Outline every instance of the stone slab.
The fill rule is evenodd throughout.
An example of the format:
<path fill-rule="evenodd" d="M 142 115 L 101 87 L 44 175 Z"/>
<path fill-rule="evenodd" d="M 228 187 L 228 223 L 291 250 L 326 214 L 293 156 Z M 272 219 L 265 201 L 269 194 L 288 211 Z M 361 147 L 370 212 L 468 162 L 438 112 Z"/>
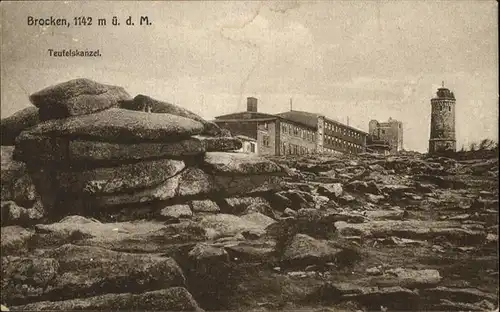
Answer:
<path fill-rule="evenodd" d="M 58 171 L 56 178 L 60 189 L 66 192 L 96 194 L 105 194 L 135 191 L 156 186 L 177 174 L 185 167 L 184 162 L 179 160 L 162 159 L 162 160 L 145 161 L 113 167 L 105 168 L 98 168 L 82 171 Z"/>
<path fill-rule="evenodd" d="M 167 114 L 156 114 L 113 108 L 92 114 L 77 116 L 61 119 L 51 120 L 43 122 L 24 132 L 18 138 L 18 140 L 25 140 L 25 135 L 32 135 L 61 136 L 76 138 L 83 138 L 101 141 L 119 143 L 156 142 L 167 142 L 178 141 L 189 138 L 191 135 L 200 134 L 203 130 L 203 125 L 196 121 L 183 117 Z"/>
<path fill-rule="evenodd" d="M 29 128 L 39 123 L 40 121 L 39 119 L 38 108 L 33 106 L 29 106 L 21 110 L 6 118 L 2 118 L 0 123 L 1 145 L 14 145 L 16 137 L 24 130 Z"/>

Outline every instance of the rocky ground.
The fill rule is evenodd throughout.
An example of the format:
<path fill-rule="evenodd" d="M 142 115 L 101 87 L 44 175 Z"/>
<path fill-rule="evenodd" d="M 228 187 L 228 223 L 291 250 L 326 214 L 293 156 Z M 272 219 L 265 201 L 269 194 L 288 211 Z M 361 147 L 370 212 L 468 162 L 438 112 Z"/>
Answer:
<path fill-rule="evenodd" d="M 1 198 L 1 303 L 12 311 L 37 310 L 286 311 L 492 311 L 498 308 L 498 155 L 486 159 L 456 160 L 413 153 L 385 156 L 372 154 L 350 155 L 317 155 L 262 158 L 233 152 L 242 144 L 211 123 L 182 108 L 141 95 L 131 98 L 123 89 L 83 79 L 77 79 L 39 91 L 29 98 L 36 108 L 31 107 L 2 122 Z"/>
<path fill-rule="evenodd" d="M 175 206 L 164 213 L 170 215 L 168 220 L 132 220 L 124 222 L 105 222 L 79 216 L 69 216 L 58 222 L 27 227 L 2 226 L 2 300 L 12 310 L 39 309 L 83 309 L 126 308 L 186 310 L 235 310 L 258 311 L 303 309 L 318 311 L 494 311 L 498 305 L 498 159 L 476 160 L 459 162 L 446 158 L 429 158 L 416 154 L 385 157 L 375 155 L 278 158 L 271 159 L 289 169 L 282 190 L 261 197 L 235 198 L 217 204 L 224 213 L 192 212 L 192 207 Z"/>

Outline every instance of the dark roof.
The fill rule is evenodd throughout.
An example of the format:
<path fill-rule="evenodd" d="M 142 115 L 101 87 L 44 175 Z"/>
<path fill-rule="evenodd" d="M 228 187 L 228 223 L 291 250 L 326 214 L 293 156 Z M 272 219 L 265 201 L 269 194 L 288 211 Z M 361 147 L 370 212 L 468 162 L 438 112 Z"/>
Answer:
<path fill-rule="evenodd" d="M 244 112 L 240 112 L 223 115 L 215 117 L 215 120 L 219 120 L 221 121 L 227 119 L 233 120 L 236 119 L 253 119 L 272 118 L 276 119 L 276 116 L 269 114 L 257 112 L 253 112 L 243 111 Z"/>
<path fill-rule="evenodd" d="M 300 111 L 296 111 L 292 110 L 292 111 L 285 112 L 277 114 L 276 115 L 285 119 L 293 121 L 307 126 L 313 128 L 317 129 L 317 121 L 319 116 L 321 116 L 321 115 L 313 113 L 306 112 Z"/>

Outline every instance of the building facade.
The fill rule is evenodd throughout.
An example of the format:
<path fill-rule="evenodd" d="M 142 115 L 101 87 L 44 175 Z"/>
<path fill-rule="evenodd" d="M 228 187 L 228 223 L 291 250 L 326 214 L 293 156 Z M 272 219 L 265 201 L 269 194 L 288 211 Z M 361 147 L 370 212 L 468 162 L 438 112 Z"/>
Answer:
<path fill-rule="evenodd" d="M 380 122 L 376 120 L 371 120 L 369 123 L 369 143 L 367 146 L 368 148 L 375 149 L 379 150 L 381 147 L 384 151 L 386 148 L 382 146 L 388 145 L 389 149 L 389 153 L 393 154 L 403 150 L 403 123 L 399 121 L 389 118 L 388 122 Z"/>
<path fill-rule="evenodd" d="M 236 151 L 238 152 L 250 154 L 258 154 L 258 149 L 257 140 L 243 135 L 235 135 L 235 137 L 239 139 L 242 143 L 242 148 Z"/>
<path fill-rule="evenodd" d="M 287 120 L 279 116 L 258 112 L 258 102 L 256 98 L 250 97 L 247 100 L 247 111 L 235 113 L 216 117 L 214 122 L 222 128 L 230 131 L 235 136 L 243 136 L 249 139 L 245 139 L 250 145 L 250 140 L 255 140 L 256 155 L 297 155 L 311 153 L 316 151 L 315 139 L 316 141 L 315 128 L 292 120 Z"/>
<path fill-rule="evenodd" d="M 281 149 L 279 155 L 298 155 L 316 153 L 316 132 L 314 128 L 303 124 L 280 118 L 279 123 L 280 132 L 279 137 L 280 147 Z"/>
<path fill-rule="evenodd" d="M 314 153 L 346 154 L 357 154 L 366 150 L 366 142 L 368 134 L 362 131 L 328 118 L 319 114 L 293 110 L 275 115 L 258 112 L 258 100 L 250 96 L 247 100 L 247 110 L 245 111 L 216 117 L 214 122 L 222 128 L 230 131 L 233 135 L 241 138 L 244 146 L 239 152 L 255 153 L 259 155 L 302 155 Z"/>
<path fill-rule="evenodd" d="M 291 110 L 291 111 L 278 114 L 276 115 L 288 120 L 292 120 L 296 122 L 304 124 L 315 130 L 315 151 L 318 153 L 341 154 L 355 154 L 365 152 L 366 146 L 367 133 L 334 120 L 326 117 L 320 114 Z"/>
<path fill-rule="evenodd" d="M 431 120 L 429 146 L 429 153 L 435 153 L 452 151 L 456 151 L 455 120 L 455 108 L 456 100 L 454 94 L 449 89 L 445 88 L 443 82 L 443 87 L 438 89 L 435 98 L 431 99 Z"/>

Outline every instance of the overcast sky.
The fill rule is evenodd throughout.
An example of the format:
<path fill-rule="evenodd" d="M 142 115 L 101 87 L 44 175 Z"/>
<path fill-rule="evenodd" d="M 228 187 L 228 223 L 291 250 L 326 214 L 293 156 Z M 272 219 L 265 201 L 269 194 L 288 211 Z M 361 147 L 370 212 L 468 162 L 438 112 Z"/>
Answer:
<path fill-rule="evenodd" d="M 404 122 L 404 147 L 410 150 L 427 151 L 430 128 L 430 101 L 443 80 L 457 98 L 456 117 L 457 147 L 486 138 L 498 140 L 498 50 L 497 1 L 480 0 L 432 1 L 305 1 L 261 2 L 257 1 L 137 2 L 61 2 L 2 2 L 1 114 L 3 118 L 29 105 L 28 95 L 48 86 L 78 77 L 84 77 L 100 82 L 123 86 L 133 97 L 139 93 L 180 105 L 208 119 L 223 114 L 246 110 L 246 96 L 259 98 L 259 111 L 273 114 L 289 110 L 289 99 L 293 97 L 293 109 L 322 113 L 328 117 L 345 122 L 349 116 L 350 125 L 366 131 L 371 119 L 386 120 L 390 117 Z M 67 18 L 72 23 L 75 16 L 90 16 L 94 18 L 92 27 L 43 27 L 27 25 L 27 16 Z M 47 49 L 100 49 L 102 58 L 55 58 L 48 55 Z M 153 25 L 128 27 L 123 24 L 129 15 L 133 17 L 148 16 Z M 107 26 L 96 26 L 96 18 L 107 18 Z M 123 25 L 112 27 L 110 19 L 115 15 Z"/>

